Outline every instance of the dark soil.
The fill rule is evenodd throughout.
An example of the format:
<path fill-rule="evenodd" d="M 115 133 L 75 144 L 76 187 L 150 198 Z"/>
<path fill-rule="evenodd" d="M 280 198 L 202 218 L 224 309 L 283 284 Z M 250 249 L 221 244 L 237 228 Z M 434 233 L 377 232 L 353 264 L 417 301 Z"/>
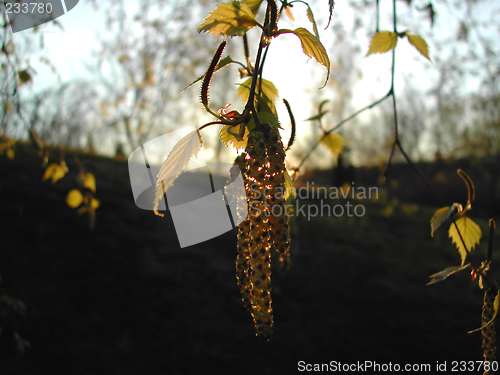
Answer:
<path fill-rule="evenodd" d="M 96 212 L 95 230 L 90 229 L 88 214 L 81 215 L 64 203 L 67 192 L 76 186 L 76 167 L 71 154 L 65 156 L 71 173 L 56 183 L 42 181 L 44 170 L 41 157 L 31 150 L 17 146 L 15 160 L 0 156 L 0 268 L 2 292 L 26 303 L 26 318 L 12 312 L 0 320 L 3 330 L 0 336 L 0 374 L 92 375 L 97 374 L 298 374 L 298 362 L 325 364 L 336 361 L 342 364 L 372 361 L 382 364 L 430 364 L 435 368 L 436 362 L 451 361 L 482 360 L 480 333 L 466 334 L 480 325 L 482 292 L 465 271 L 433 286 L 426 286 L 429 275 L 461 262 L 443 227 L 434 239 L 430 239 L 429 222 L 434 210 L 379 200 L 356 202 L 366 205 L 366 215 L 360 218 L 336 217 L 297 218 L 293 221 L 291 269 L 284 275 L 275 267 L 273 281 L 274 335 L 269 343 L 255 337 L 252 320 L 242 304 L 235 278 L 235 233 L 231 232 L 202 244 L 180 249 L 170 215 L 160 218 L 135 206 L 130 186 L 127 163 L 94 156 L 79 155 L 86 171 L 94 173 L 97 181 L 96 197 L 102 203 Z M 11 337 L 14 331 L 31 344 L 22 355 L 17 351 Z M 477 220 L 487 234 L 486 221 Z M 485 238 L 477 253 L 484 254 Z"/>

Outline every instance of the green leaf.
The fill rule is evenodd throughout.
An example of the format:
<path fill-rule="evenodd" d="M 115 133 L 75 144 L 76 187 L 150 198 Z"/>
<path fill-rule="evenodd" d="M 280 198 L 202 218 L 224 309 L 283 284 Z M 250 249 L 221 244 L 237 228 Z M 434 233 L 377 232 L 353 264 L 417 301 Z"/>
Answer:
<path fill-rule="evenodd" d="M 384 53 L 394 49 L 397 43 L 397 39 L 398 37 L 397 33 L 392 32 L 388 31 L 382 31 L 376 33 L 372 39 L 369 50 L 366 56 L 376 53 Z"/>
<path fill-rule="evenodd" d="M 453 274 L 454 274 L 460 271 L 469 267 L 470 267 L 470 264 L 465 264 L 467 265 L 449 267 L 444 270 L 434 274 L 429 277 L 433 279 L 426 285 L 429 285 L 442 281 Z"/>
<path fill-rule="evenodd" d="M 315 58 L 318 62 L 327 68 L 327 76 L 324 85 L 320 89 L 324 88 L 329 79 L 330 69 L 330 61 L 327 53 L 325 48 L 318 38 L 314 35 L 310 33 L 307 29 L 303 28 L 298 28 L 294 30 L 283 29 L 278 32 L 278 34 L 289 33 L 296 35 L 300 39 L 303 51 L 307 56 Z"/>
<path fill-rule="evenodd" d="M 413 35 L 407 34 L 408 39 L 409 43 L 413 46 L 426 58 L 430 61 L 431 61 L 429 55 L 428 46 L 425 40 L 419 36 L 417 35 Z"/>
<path fill-rule="evenodd" d="M 308 4 L 307 12 L 307 16 L 309 20 L 313 25 L 313 28 L 315 35 L 318 39 L 319 41 L 319 33 L 317 27 L 316 21 L 315 20 L 314 15 L 309 5 Z"/>
<path fill-rule="evenodd" d="M 158 209 L 159 203 L 163 196 L 172 185 L 193 156 L 197 155 L 202 146 L 202 140 L 198 130 L 195 130 L 184 137 L 174 146 L 167 158 L 163 163 L 160 169 L 155 186 L 155 193 L 153 210 L 157 216 L 164 216 L 158 213 Z"/>
<path fill-rule="evenodd" d="M 232 63 L 235 63 L 235 61 L 229 56 L 226 57 L 220 60 L 214 71 L 214 74 L 221 69 L 227 66 Z M 185 88 L 182 92 L 186 90 L 200 81 L 205 77 L 205 74 L 203 74 L 203 75 L 199 77 Z"/>
<path fill-rule="evenodd" d="M 259 98 L 258 104 L 256 101 L 256 106 L 259 107 L 259 117 L 262 112 L 268 112 L 272 113 L 276 116 L 277 114 L 275 106 L 276 98 L 278 95 L 278 90 L 272 82 L 262 78 L 262 84 L 258 81 L 256 85 L 256 89 L 255 98 Z M 238 96 L 242 99 L 243 103 L 247 102 L 249 97 L 252 81 L 252 77 L 243 82 L 239 87 L 237 91 Z M 259 85 L 262 91 L 262 95 L 259 96 Z"/>
<path fill-rule="evenodd" d="M 462 261 L 462 265 L 464 264 L 467 254 L 458 232 L 457 227 L 465 243 L 466 248 L 470 253 L 479 242 L 482 235 L 481 229 L 476 223 L 466 216 L 464 216 L 455 221 L 456 226 L 452 223 L 449 229 L 449 237 L 451 237 L 452 241 L 456 245 L 461 257 Z"/>
<path fill-rule="evenodd" d="M 319 137 L 319 141 L 329 149 L 332 153 L 335 159 L 335 163 L 336 163 L 341 152 L 344 146 L 344 141 L 343 137 L 339 134 L 333 133 L 329 133 Z"/>
<path fill-rule="evenodd" d="M 458 213 L 462 212 L 462 205 L 458 204 L 459 203 L 454 203 L 450 208 L 449 206 L 438 209 L 433 216 L 431 220 L 431 236 L 433 237 L 434 233 L 441 224 L 448 219 Z"/>
<path fill-rule="evenodd" d="M 216 36 L 240 36 L 244 34 L 255 26 L 260 25 L 255 18 L 255 16 L 247 5 L 247 4 L 234 0 L 229 3 L 216 4 L 219 6 L 214 11 L 210 12 L 209 16 L 205 18 L 203 23 L 199 27 L 198 31 L 212 33 Z"/>

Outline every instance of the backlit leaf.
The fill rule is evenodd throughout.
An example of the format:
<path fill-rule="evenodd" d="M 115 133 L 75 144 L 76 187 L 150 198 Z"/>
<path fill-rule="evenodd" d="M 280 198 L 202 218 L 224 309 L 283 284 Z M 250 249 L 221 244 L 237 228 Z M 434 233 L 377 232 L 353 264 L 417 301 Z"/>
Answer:
<path fill-rule="evenodd" d="M 199 27 L 199 32 L 205 32 L 212 33 L 217 36 L 240 36 L 244 34 L 253 27 L 259 24 L 247 4 L 234 0 L 228 3 L 217 4 L 217 8 L 213 11 L 211 11 L 209 16 L 205 18 L 203 23 Z"/>
<path fill-rule="evenodd" d="M 96 183 L 94 175 L 90 173 L 87 173 L 83 175 L 83 187 L 85 187 L 94 192 L 96 191 Z"/>
<path fill-rule="evenodd" d="M 167 158 L 163 163 L 158 174 L 155 189 L 155 193 L 153 209 L 156 215 L 163 216 L 158 211 L 159 202 L 168 189 L 174 182 L 183 170 L 193 156 L 196 156 L 202 147 L 202 140 L 198 130 L 195 130 L 184 137 L 174 146 Z"/>
<path fill-rule="evenodd" d="M 316 21 L 315 20 L 314 15 L 311 9 L 308 4 L 307 12 L 307 16 L 310 22 L 313 24 L 313 28 L 315 35 L 318 39 L 319 41 L 319 33 L 317 27 Z"/>
<path fill-rule="evenodd" d="M 246 129 L 243 138 L 243 140 L 239 140 L 227 131 L 230 126 L 226 125 L 225 125 L 221 128 L 220 133 L 220 140 L 225 146 L 229 147 L 231 143 L 235 148 L 239 149 L 240 148 L 245 148 L 248 140 L 248 137 L 249 129 Z M 239 130 L 239 126 L 236 126 L 232 128 L 232 132 L 237 134 Z M 240 126 L 244 126 L 245 125 L 240 125 Z"/>
<path fill-rule="evenodd" d="M 285 168 L 285 174 L 284 172 L 285 180 L 285 190 L 284 197 L 286 201 L 289 197 L 294 196 L 295 198 L 295 190 L 290 176 L 287 170 Z"/>
<path fill-rule="evenodd" d="M 80 206 L 83 201 L 83 196 L 79 190 L 77 189 L 72 189 L 68 194 L 66 198 L 66 201 L 68 206 L 74 208 L 78 208 L 76 207 Z"/>
<path fill-rule="evenodd" d="M 382 31 L 376 33 L 372 39 L 369 50 L 366 56 L 376 53 L 384 53 L 394 49 L 397 43 L 397 39 L 398 37 L 397 33 L 389 31 Z"/>
<path fill-rule="evenodd" d="M 339 134 L 333 133 L 328 133 L 330 134 L 326 134 L 319 137 L 319 141 L 329 149 L 332 153 L 333 154 L 335 159 L 335 163 L 336 163 L 341 152 L 344 146 L 344 141 L 343 137 Z"/>
<path fill-rule="evenodd" d="M 98 208 L 100 205 L 100 201 L 94 198 L 91 198 L 90 204 L 90 208 L 94 210 Z"/>
<path fill-rule="evenodd" d="M 327 76 L 324 85 L 320 89 L 326 86 L 327 81 L 328 82 L 330 71 L 330 63 L 328 55 L 325 48 L 318 38 L 314 35 L 310 33 L 307 29 L 303 28 L 298 28 L 294 30 L 283 29 L 278 33 L 292 33 L 296 35 L 300 39 L 303 51 L 307 56 L 315 58 L 318 62 L 327 68 Z"/>
<path fill-rule="evenodd" d="M 232 144 L 237 149 L 246 147 L 248 139 L 248 135 L 251 130 L 255 128 L 255 124 L 252 116 L 249 122 L 245 125 L 246 127 L 244 135 L 242 140 L 239 140 L 234 136 L 227 131 L 232 126 L 225 125 L 221 128 L 220 133 L 220 141 L 228 147 Z M 274 114 L 269 112 L 258 113 L 259 119 L 262 123 L 268 122 L 272 127 L 280 128 L 278 120 Z M 232 128 L 232 133 L 238 134 L 240 129 L 239 125 Z"/>
<path fill-rule="evenodd" d="M 255 104 L 257 108 L 258 106 L 259 115 L 264 112 L 270 112 L 276 115 L 276 110 L 275 106 L 276 98 L 278 95 L 278 90 L 272 82 L 262 78 L 262 84 L 257 80 L 255 97 L 259 98 L 259 102 Z M 252 82 L 252 78 L 248 78 L 245 82 L 240 85 L 237 91 L 238 96 L 242 99 L 243 103 L 247 102 L 250 94 L 250 90 Z M 262 93 L 259 97 L 259 87 L 261 88 Z"/>
<path fill-rule="evenodd" d="M 426 58 L 430 61 L 428 46 L 425 40 L 419 36 L 417 35 L 407 35 L 409 43 L 413 46 Z"/>
<path fill-rule="evenodd" d="M 255 15 L 257 15 L 259 10 L 259 8 L 263 0 L 243 0 L 243 4 L 244 2 L 252 12 Z"/>
<path fill-rule="evenodd" d="M 449 229 L 449 237 L 451 237 L 452 241 L 456 245 L 461 257 L 462 261 L 462 265 L 464 264 L 467 254 L 463 244 L 457 231 L 457 226 L 464 241 L 468 251 L 472 251 L 474 247 L 478 244 L 482 235 L 481 229 L 476 223 L 466 216 L 464 216 L 455 221 L 456 226 L 452 223 Z"/>
<path fill-rule="evenodd" d="M 449 206 L 438 209 L 433 216 L 431 220 L 431 237 L 439 226 L 448 219 L 458 213 L 462 211 L 462 204 L 454 203 L 450 208 Z"/>
<path fill-rule="evenodd" d="M 53 184 L 54 183 L 56 182 L 60 179 L 64 177 L 67 171 L 64 167 L 59 164 L 57 164 L 53 163 L 47 167 L 43 177 L 43 181 L 46 181 L 47 179 L 51 179 Z"/>

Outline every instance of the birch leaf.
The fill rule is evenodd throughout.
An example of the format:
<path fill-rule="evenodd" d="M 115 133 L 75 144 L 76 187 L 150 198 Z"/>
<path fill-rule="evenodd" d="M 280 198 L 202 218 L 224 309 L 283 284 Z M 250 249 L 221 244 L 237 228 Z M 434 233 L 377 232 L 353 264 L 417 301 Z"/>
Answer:
<path fill-rule="evenodd" d="M 426 58 L 430 61 L 428 46 L 425 40 L 421 37 L 417 35 L 413 35 L 409 34 L 411 35 L 407 35 L 409 43 L 413 46 Z"/>
<path fill-rule="evenodd" d="M 316 22 L 314 16 L 314 15 L 309 5 L 308 4 L 307 12 L 307 16 L 309 20 L 312 24 L 315 35 L 318 39 L 319 41 L 319 34 Z"/>
<path fill-rule="evenodd" d="M 344 146 L 344 141 L 343 137 L 339 134 L 331 133 L 327 134 L 326 134 L 319 137 L 319 141 L 329 149 L 332 153 L 335 159 L 335 163 L 336 163 L 341 152 Z"/>
<path fill-rule="evenodd" d="M 72 189 L 68 194 L 66 198 L 67 205 L 72 208 L 76 208 L 81 205 L 83 201 L 83 197 L 81 193 L 78 189 Z"/>
<path fill-rule="evenodd" d="M 279 34 L 287 33 L 291 33 L 299 37 L 304 54 L 317 60 L 319 63 L 327 68 L 327 76 L 324 85 L 320 89 L 324 88 L 329 79 L 330 69 L 330 63 L 328 55 L 325 48 L 318 38 L 314 35 L 310 33 L 307 29 L 303 28 L 298 28 L 294 30 L 283 29 L 279 31 Z"/>
<path fill-rule="evenodd" d="M 220 140 L 227 148 L 231 144 L 237 149 L 241 148 L 245 148 L 248 140 L 248 137 L 249 129 L 246 129 L 242 140 L 241 141 L 237 139 L 227 131 L 230 126 L 226 125 L 225 125 L 221 128 L 220 133 Z M 236 127 L 232 127 L 232 131 L 237 134 L 238 133 L 240 128 L 239 126 L 234 126 Z M 244 125 L 239 125 L 242 126 L 246 126 Z"/>
<path fill-rule="evenodd" d="M 253 27 L 259 24 L 247 4 L 234 0 L 228 3 L 217 4 L 217 8 L 213 11 L 211 11 L 209 16 L 205 18 L 203 23 L 199 27 L 198 31 L 212 33 L 216 36 L 240 36 L 244 34 Z"/>
<path fill-rule="evenodd" d="M 262 84 L 258 79 L 256 86 L 256 90 L 255 97 L 259 99 L 259 101 L 256 105 L 259 109 L 259 115 L 263 112 L 270 112 L 276 115 L 276 110 L 275 106 L 276 98 L 278 95 L 278 91 L 275 85 L 270 81 L 262 78 Z M 237 91 L 238 96 L 242 99 L 243 103 L 247 102 L 250 94 L 250 90 L 252 82 L 252 78 L 248 78 L 247 80 L 240 85 Z M 263 92 L 259 95 L 259 86 Z"/>
<path fill-rule="evenodd" d="M 197 155 L 202 146 L 202 140 L 198 130 L 195 130 L 184 137 L 174 146 L 167 158 L 163 163 L 158 174 L 155 189 L 155 193 L 153 210 L 157 216 L 164 216 L 158 213 L 158 209 L 159 203 L 168 188 L 172 186 L 174 182 L 186 166 L 192 157 Z"/>
<path fill-rule="evenodd" d="M 94 192 L 96 191 L 96 183 L 94 175 L 91 173 L 87 173 L 83 175 L 83 187 L 85 187 Z"/>
<path fill-rule="evenodd" d="M 284 199 L 287 200 L 290 196 L 294 196 L 295 198 L 295 190 L 290 176 L 288 170 L 285 169 L 284 175 L 285 177 L 285 188 Z"/>
<path fill-rule="evenodd" d="M 440 225 L 448 219 L 453 216 L 457 213 L 462 212 L 463 209 L 461 204 L 455 203 L 450 207 L 448 206 L 438 209 L 433 216 L 431 220 L 431 236 L 433 237 L 434 233 Z"/>
<path fill-rule="evenodd" d="M 366 56 L 376 53 L 384 53 L 394 49 L 397 43 L 397 37 L 398 39 L 398 34 L 390 31 L 382 31 L 376 33 L 372 38 L 369 50 Z"/>
<path fill-rule="evenodd" d="M 47 179 L 51 179 L 53 183 L 58 182 L 57 181 L 65 176 L 66 172 L 63 166 L 62 165 L 53 163 L 54 164 L 49 165 L 45 171 L 43 178 L 43 181 L 46 181 Z"/>
<path fill-rule="evenodd" d="M 481 229 L 476 223 L 466 216 L 464 216 L 455 221 L 456 226 L 452 223 L 449 229 L 449 237 L 451 237 L 452 241 L 456 245 L 461 257 L 462 261 L 462 265 L 464 264 L 467 254 L 458 232 L 457 227 L 460 232 L 468 251 L 472 251 L 474 247 L 478 244 L 482 235 Z"/>
<path fill-rule="evenodd" d="M 259 8 L 263 0 L 243 0 L 243 3 L 245 3 L 254 15 L 257 15 L 259 10 Z"/>
<path fill-rule="evenodd" d="M 467 265 L 449 267 L 444 270 L 434 274 L 430 276 L 431 280 L 427 285 L 429 285 L 442 281 L 453 274 L 454 274 L 460 271 L 469 267 L 470 267 L 470 264 L 465 264 Z"/>

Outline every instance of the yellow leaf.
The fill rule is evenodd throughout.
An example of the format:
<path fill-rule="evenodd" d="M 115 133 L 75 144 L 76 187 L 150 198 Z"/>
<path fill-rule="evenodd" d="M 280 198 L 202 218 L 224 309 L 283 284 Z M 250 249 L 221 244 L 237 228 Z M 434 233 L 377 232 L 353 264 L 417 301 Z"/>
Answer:
<path fill-rule="evenodd" d="M 83 187 L 85 187 L 94 192 L 96 191 L 96 183 L 94 175 L 91 173 L 87 173 L 83 175 Z"/>
<path fill-rule="evenodd" d="M 478 244 L 482 235 L 482 232 L 480 228 L 476 223 L 466 216 L 464 216 L 455 221 L 456 226 L 452 223 L 449 229 L 449 236 L 456 245 L 461 257 L 463 266 L 467 255 L 467 253 L 457 231 L 457 226 L 464 241 L 468 251 L 472 251 L 474 247 Z"/>
<path fill-rule="evenodd" d="M 31 82 L 31 76 L 27 70 L 22 70 L 17 73 L 20 81 L 20 85 L 23 85 L 24 83 Z"/>
<path fill-rule="evenodd" d="M 413 46 L 426 58 L 430 61 L 430 58 L 428 52 L 428 46 L 425 40 L 419 36 L 417 35 L 407 35 L 409 43 Z"/>
<path fill-rule="evenodd" d="M 220 141 L 225 145 L 226 145 L 228 148 L 231 143 L 237 149 L 241 148 L 245 148 L 248 140 L 248 135 L 249 131 L 248 127 L 245 131 L 245 133 L 242 140 L 241 141 L 237 139 L 227 131 L 230 126 L 226 125 L 225 125 L 221 128 L 220 133 Z M 237 134 L 239 131 L 239 126 L 235 126 L 237 127 L 233 127 L 232 131 Z M 240 125 L 243 126 L 245 125 Z"/>
<path fill-rule="evenodd" d="M 237 149 L 241 148 L 245 148 L 248 140 L 248 135 L 250 131 L 254 129 L 255 125 L 253 116 L 248 123 L 243 126 L 246 126 L 245 132 L 241 141 L 227 131 L 231 127 L 227 125 L 223 126 L 220 131 L 220 141 L 228 147 L 230 143 Z M 272 126 L 277 128 L 281 128 L 278 121 L 276 117 L 273 113 L 265 112 L 258 113 L 259 120 L 263 123 L 267 122 Z M 238 134 L 240 129 L 239 125 L 232 128 L 232 133 Z"/>
<path fill-rule="evenodd" d="M 96 209 L 100 206 L 100 204 L 99 200 L 95 199 L 96 198 L 91 198 L 90 205 L 91 209 L 95 210 Z"/>
<path fill-rule="evenodd" d="M 298 28 L 294 30 L 283 29 L 279 31 L 280 34 L 285 33 L 292 33 L 300 39 L 303 51 L 307 56 L 315 58 L 319 63 L 327 68 L 327 76 L 324 85 L 320 89 L 326 86 L 327 81 L 328 82 L 330 71 L 330 63 L 328 55 L 325 48 L 318 38 L 314 35 L 310 33 L 307 29 L 303 28 Z"/>
<path fill-rule="evenodd" d="M 366 56 L 376 53 L 384 53 L 394 49 L 397 43 L 397 39 L 398 37 L 397 33 L 392 32 L 388 31 L 382 31 L 376 33 L 372 39 L 369 50 Z"/>
<path fill-rule="evenodd" d="M 6 151 L 6 154 L 7 158 L 12 159 L 10 160 L 14 159 L 15 155 L 15 153 L 13 149 L 12 148 L 8 148 Z"/>
<path fill-rule="evenodd" d="M 76 208 L 81 205 L 82 201 L 83 201 L 83 197 L 80 191 L 76 189 L 72 189 L 68 194 L 66 198 L 67 205 L 72 208 Z"/>
<path fill-rule="evenodd" d="M 50 178 L 52 181 L 52 183 L 54 183 L 65 176 L 66 171 L 65 170 L 61 165 L 53 163 L 54 164 L 49 165 L 46 170 L 43 177 L 43 181 L 45 181 Z"/>
<path fill-rule="evenodd" d="M 319 141 L 324 145 L 331 151 L 334 156 L 335 160 L 335 165 L 341 152 L 344 146 L 344 141 L 343 137 L 339 134 L 329 133 L 330 134 L 326 134 L 319 137 Z"/>
<path fill-rule="evenodd" d="M 222 35 L 225 36 L 240 36 L 244 34 L 253 27 L 259 24 L 247 4 L 233 0 L 229 3 L 217 4 L 217 8 L 213 11 L 211 11 L 209 16 L 205 18 L 203 23 L 199 27 L 198 31 L 212 33 L 216 36 Z"/>

